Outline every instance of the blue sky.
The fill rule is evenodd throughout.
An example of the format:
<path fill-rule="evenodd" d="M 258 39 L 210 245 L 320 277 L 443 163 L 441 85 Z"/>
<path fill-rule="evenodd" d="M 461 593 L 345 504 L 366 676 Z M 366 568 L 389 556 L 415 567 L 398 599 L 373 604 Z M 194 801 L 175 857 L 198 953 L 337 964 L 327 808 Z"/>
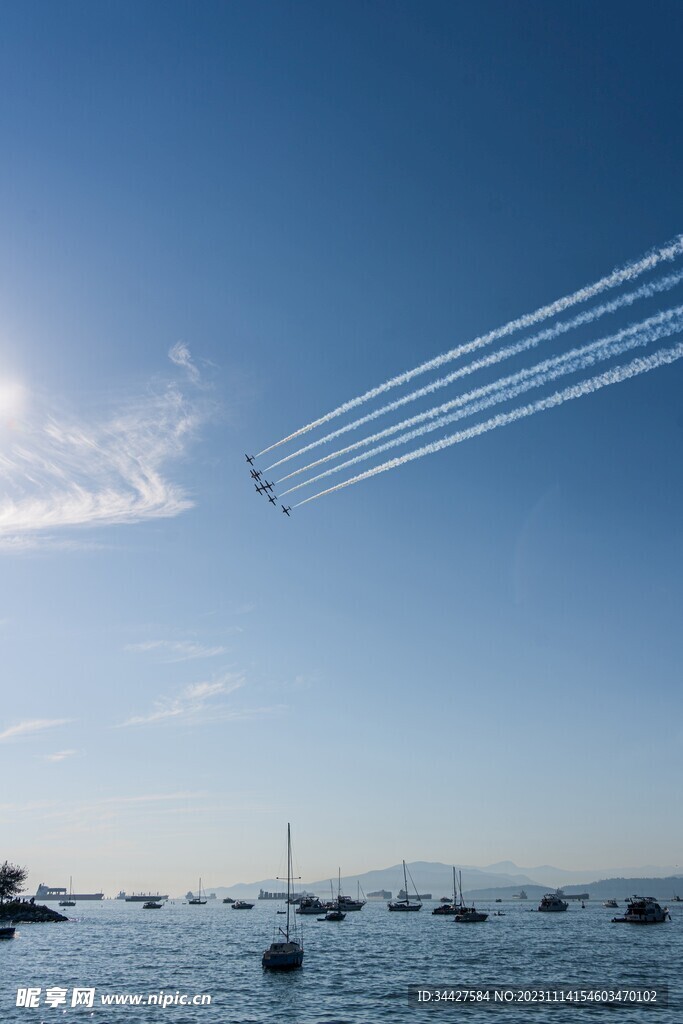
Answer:
<path fill-rule="evenodd" d="M 383 380 L 593 281 L 682 231 L 679 52 L 683 14 L 678 4 L 402 3 L 81 3 L 9 5 L 0 42 L 0 215 L 0 638 L 4 681 L 0 741 L 6 857 L 29 865 L 32 882 L 183 891 L 201 874 L 207 886 L 268 877 L 277 869 L 286 820 L 292 820 L 300 869 L 309 878 L 368 870 L 407 858 L 483 865 L 505 859 L 570 867 L 677 863 L 683 828 L 673 815 L 681 769 L 681 362 L 405 466 L 299 509 L 288 522 L 252 492 L 243 458 Z M 643 306 L 642 316 L 681 301 L 682 287 Z M 642 826 L 633 834 L 620 827 L 636 807 Z"/>

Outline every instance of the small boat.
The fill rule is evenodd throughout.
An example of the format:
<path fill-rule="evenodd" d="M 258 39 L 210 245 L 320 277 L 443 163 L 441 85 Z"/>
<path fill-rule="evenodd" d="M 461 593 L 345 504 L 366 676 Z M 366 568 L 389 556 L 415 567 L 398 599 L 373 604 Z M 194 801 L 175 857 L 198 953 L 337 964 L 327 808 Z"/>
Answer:
<path fill-rule="evenodd" d="M 612 918 L 612 923 L 650 924 L 663 923 L 671 918 L 667 907 L 662 908 L 654 898 L 634 896 L 626 900 L 627 906 L 624 918 Z"/>
<path fill-rule="evenodd" d="M 432 914 L 442 916 L 454 916 L 458 913 L 460 908 L 458 904 L 457 893 L 455 867 L 453 865 L 453 894 L 452 899 L 449 897 L 442 897 L 440 903 L 442 904 L 433 909 Z"/>
<path fill-rule="evenodd" d="M 142 905 L 142 909 L 161 909 L 163 904 L 159 902 L 153 900 L 149 900 L 151 901 L 146 902 Z"/>
<path fill-rule="evenodd" d="M 325 916 L 316 920 L 321 921 L 340 922 L 345 919 L 346 914 L 341 907 L 341 876 L 339 867 L 338 872 L 338 890 L 337 897 L 335 900 L 333 890 L 331 893 L 332 897 L 332 901 L 328 906 Z M 331 889 L 332 891 L 332 882 L 330 882 Z"/>
<path fill-rule="evenodd" d="M 473 907 L 467 908 L 463 906 L 455 917 L 455 921 L 459 923 L 477 923 L 486 921 L 489 914 L 478 911 Z"/>
<path fill-rule="evenodd" d="M 569 903 L 562 899 L 558 892 L 544 894 L 537 909 L 542 912 L 559 912 L 566 911 Z"/>
<path fill-rule="evenodd" d="M 238 900 L 232 903 L 232 909 L 245 910 L 249 910 L 253 909 L 254 904 L 246 901 Z"/>
<path fill-rule="evenodd" d="M 12 924 L 0 927 L 0 940 L 9 939 L 14 938 L 16 929 Z"/>
<path fill-rule="evenodd" d="M 458 876 L 459 886 L 459 904 L 455 918 L 456 923 L 480 923 L 487 920 L 488 914 L 477 910 L 474 906 L 467 907 L 464 902 L 462 887 L 461 871 Z"/>
<path fill-rule="evenodd" d="M 187 901 L 189 905 L 205 905 L 208 901 L 206 899 L 202 899 L 202 887 L 201 876 L 199 879 L 198 894 L 196 898 L 191 898 Z"/>
<path fill-rule="evenodd" d="M 609 899 L 604 901 L 602 904 L 604 908 L 614 909 L 618 908 L 618 902 L 614 899 Z"/>
<path fill-rule="evenodd" d="M 341 894 L 338 899 L 339 906 L 346 911 L 358 911 L 362 910 L 366 903 L 366 900 L 362 899 L 355 899 L 352 897 Z"/>
<path fill-rule="evenodd" d="M 230 897 L 225 897 L 222 902 L 225 904 L 234 904 L 235 900 L 234 899 Z"/>
<path fill-rule="evenodd" d="M 407 870 L 405 860 L 403 860 L 404 884 L 404 890 L 405 898 L 400 899 L 388 903 L 388 907 L 389 911 L 395 911 L 399 912 L 410 911 L 419 911 L 422 907 L 422 903 L 417 899 L 414 903 L 409 899 L 407 885 Z M 417 891 L 411 876 L 411 881 L 417 897 Z"/>
<path fill-rule="evenodd" d="M 72 876 L 70 876 L 69 896 L 68 899 L 63 900 L 59 901 L 59 906 L 66 907 L 74 907 L 76 904 L 72 897 L 73 888 L 72 887 Z"/>
<path fill-rule="evenodd" d="M 297 940 L 294 926 L 290 936 L 290 902 L 292 875 L 291 835 L 289 822 L 287 832 L 287 895 L 286 924 L 285 929 L 279 928 L 278 931 L 284 940 L 274 941 L 262 956 L 262 969 L 286 971 L 302 968 L 304 954 L 303 944 Z"/>
<path fill-rule="evenodd" d="M 316 915 L 327 910 L 327 904 L 323 903 L 318 897 L 304 897 L 296 907 L 295 913 L 299 915 Z"/>
<path fill-rule="evenodd" d="M 680 896 L 676 894 L 673 894 L 675 895 L 671 898 L 671 902 L 683 902 L 683 897 Z"/>
<path fill-rule="evenodd" d="M 325 921 L 336 922 L 344 921 L 346 914 L 338 909 L 331 908 L 333 909 L 328 910 L 324 917 L 318 918 L 316 919 L 320 922 Z"/>
<path fill-rule="evenodd" d="M 495 901 L 497 903 L 501 903 L 503 902 L 502 898 L 496 898 Z"/>
<path fill-rule="evenodd" d="M 357 883 L 357 897 L 355 898 L 341 894 L 340 883 L 339 881 L 339 888 L 337 900 L 337 907 L 345 912 L 362 910 L 367 901 L 360 898 L 360 882 Z"/>

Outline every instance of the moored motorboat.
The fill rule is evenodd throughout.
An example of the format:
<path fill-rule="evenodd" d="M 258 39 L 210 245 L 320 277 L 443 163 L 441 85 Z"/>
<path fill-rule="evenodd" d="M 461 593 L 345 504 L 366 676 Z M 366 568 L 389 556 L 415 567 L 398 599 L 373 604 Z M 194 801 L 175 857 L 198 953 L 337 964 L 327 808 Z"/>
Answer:
<path fill-rule="evenodd" d="M 339 922 L 345 920 L 346 914 L 340 910 L 335 908 L 331 908 L 333 909 L 328 910 L 324 917 L 316 919 L 320 921 Z"/>
<path fill-rule="evenodd" d="M 358 911 L 362 910 L 366 903 L 366 900 L 350 897 L 343 894 L 339 896 L 338 901 L 339 907 L 346 912 L 351 911 Z"/>
<path fill-rule="evenodd" d="M 16 930 L 15 926 L 10 923 L 10 925 L 0 927 L 0 940 L 10 939 L 14 938 Z"/>
<path fill-rule="evenodd" d="M 559 912 L 566 911 L 568 907 L 568 903 L 562 899 L 560 895 L 556 892 L 546 894 L 543 896 L 537 910 L 544 912 Z"/>
<path fill-rule="evenodd" d="M 159 902 L 153 901 L 155 900 L 150 900 L 142 905 L 142 909 L 161 909 L 163 904 Z"/>
<path fill-rule="evenodd" d="M 232 903 L 232 909 L 243 910 L 249 910 L 253 909 L 254 904 L 246 901 L 238 900 Z"/>
<path fill-rule="evenodd" d="M 627 906 L 624 917 L 611 919 L 613 923 L 649 924 L 662 923 L 671 919 L 667 906 L 663 908 L 653 897 L 639 897 L 634 895 L 626 900 Z"/>
<path fill-rule="evenodd" d="M 322 902 L 318 897 L 307 897 L 302 899 L 296 907 L 295 913 L 299 915 L 316 915 L 327 910 L 327 904 Z"/>
<path fill-rule="evenodd" d="M 462 907 L 456 915 L 454 920 L 459 923 L 478 923 L 486 921 L 488 917 L 488 914 L 483 912 L 477 911 L 475 907 Z"/>
<path fill-rule="evenodd" d="M 605 908 L 614 909 L 618 908 L 618 902 L 614 899 L 608 899 L 603 902 L 603 907 Z"/>
<path fill-rule="evenodd" d="M 298 941 L 294 931 L 290 937 L 290 903 L 292 876 L 291 836 L 289 822 L 287 832 L 287 890 L 286 923 L 285 929 L 279 928 L 278 931 L 284 941 L 280 940 L 272 943 L 262 956 L 262 967 L 267 970 L 289 971 L 301 968 L 303 963 L 304 951 L 302 942 Z"/>

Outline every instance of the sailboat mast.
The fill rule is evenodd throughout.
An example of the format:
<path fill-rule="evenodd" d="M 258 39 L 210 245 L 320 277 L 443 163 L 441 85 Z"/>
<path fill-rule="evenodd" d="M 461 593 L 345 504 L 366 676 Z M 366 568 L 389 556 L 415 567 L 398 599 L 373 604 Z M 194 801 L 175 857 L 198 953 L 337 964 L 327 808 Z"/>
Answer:
<path fill-rule="evenodd" d="M 407 903 L 409 899 L 407 885 L 406 865 L 405 860 L 403 860 L 404 880 L 404 887 L 405 899 Z"/>
<path fill-rule="evenodd" d="M 286 938 L 289 942 L 290 905 L 290 881 L 292 872 L 291 859 L 291 846 L 290 823 L 288 823 L 288 842 L 287 865 L 287 908 L 286 931 Z"/>

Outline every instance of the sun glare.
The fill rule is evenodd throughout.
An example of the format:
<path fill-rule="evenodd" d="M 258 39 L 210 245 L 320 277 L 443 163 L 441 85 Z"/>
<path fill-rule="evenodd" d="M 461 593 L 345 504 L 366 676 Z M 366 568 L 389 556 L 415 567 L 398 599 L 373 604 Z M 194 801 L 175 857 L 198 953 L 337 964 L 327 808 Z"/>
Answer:
<path fill-rule="evenodd" d="M 15 381 L 0 379 L 0 425 L 11 425 L 12 421 L 22 413 L 25 401 L 25 392 L 23 386 Z"/>

